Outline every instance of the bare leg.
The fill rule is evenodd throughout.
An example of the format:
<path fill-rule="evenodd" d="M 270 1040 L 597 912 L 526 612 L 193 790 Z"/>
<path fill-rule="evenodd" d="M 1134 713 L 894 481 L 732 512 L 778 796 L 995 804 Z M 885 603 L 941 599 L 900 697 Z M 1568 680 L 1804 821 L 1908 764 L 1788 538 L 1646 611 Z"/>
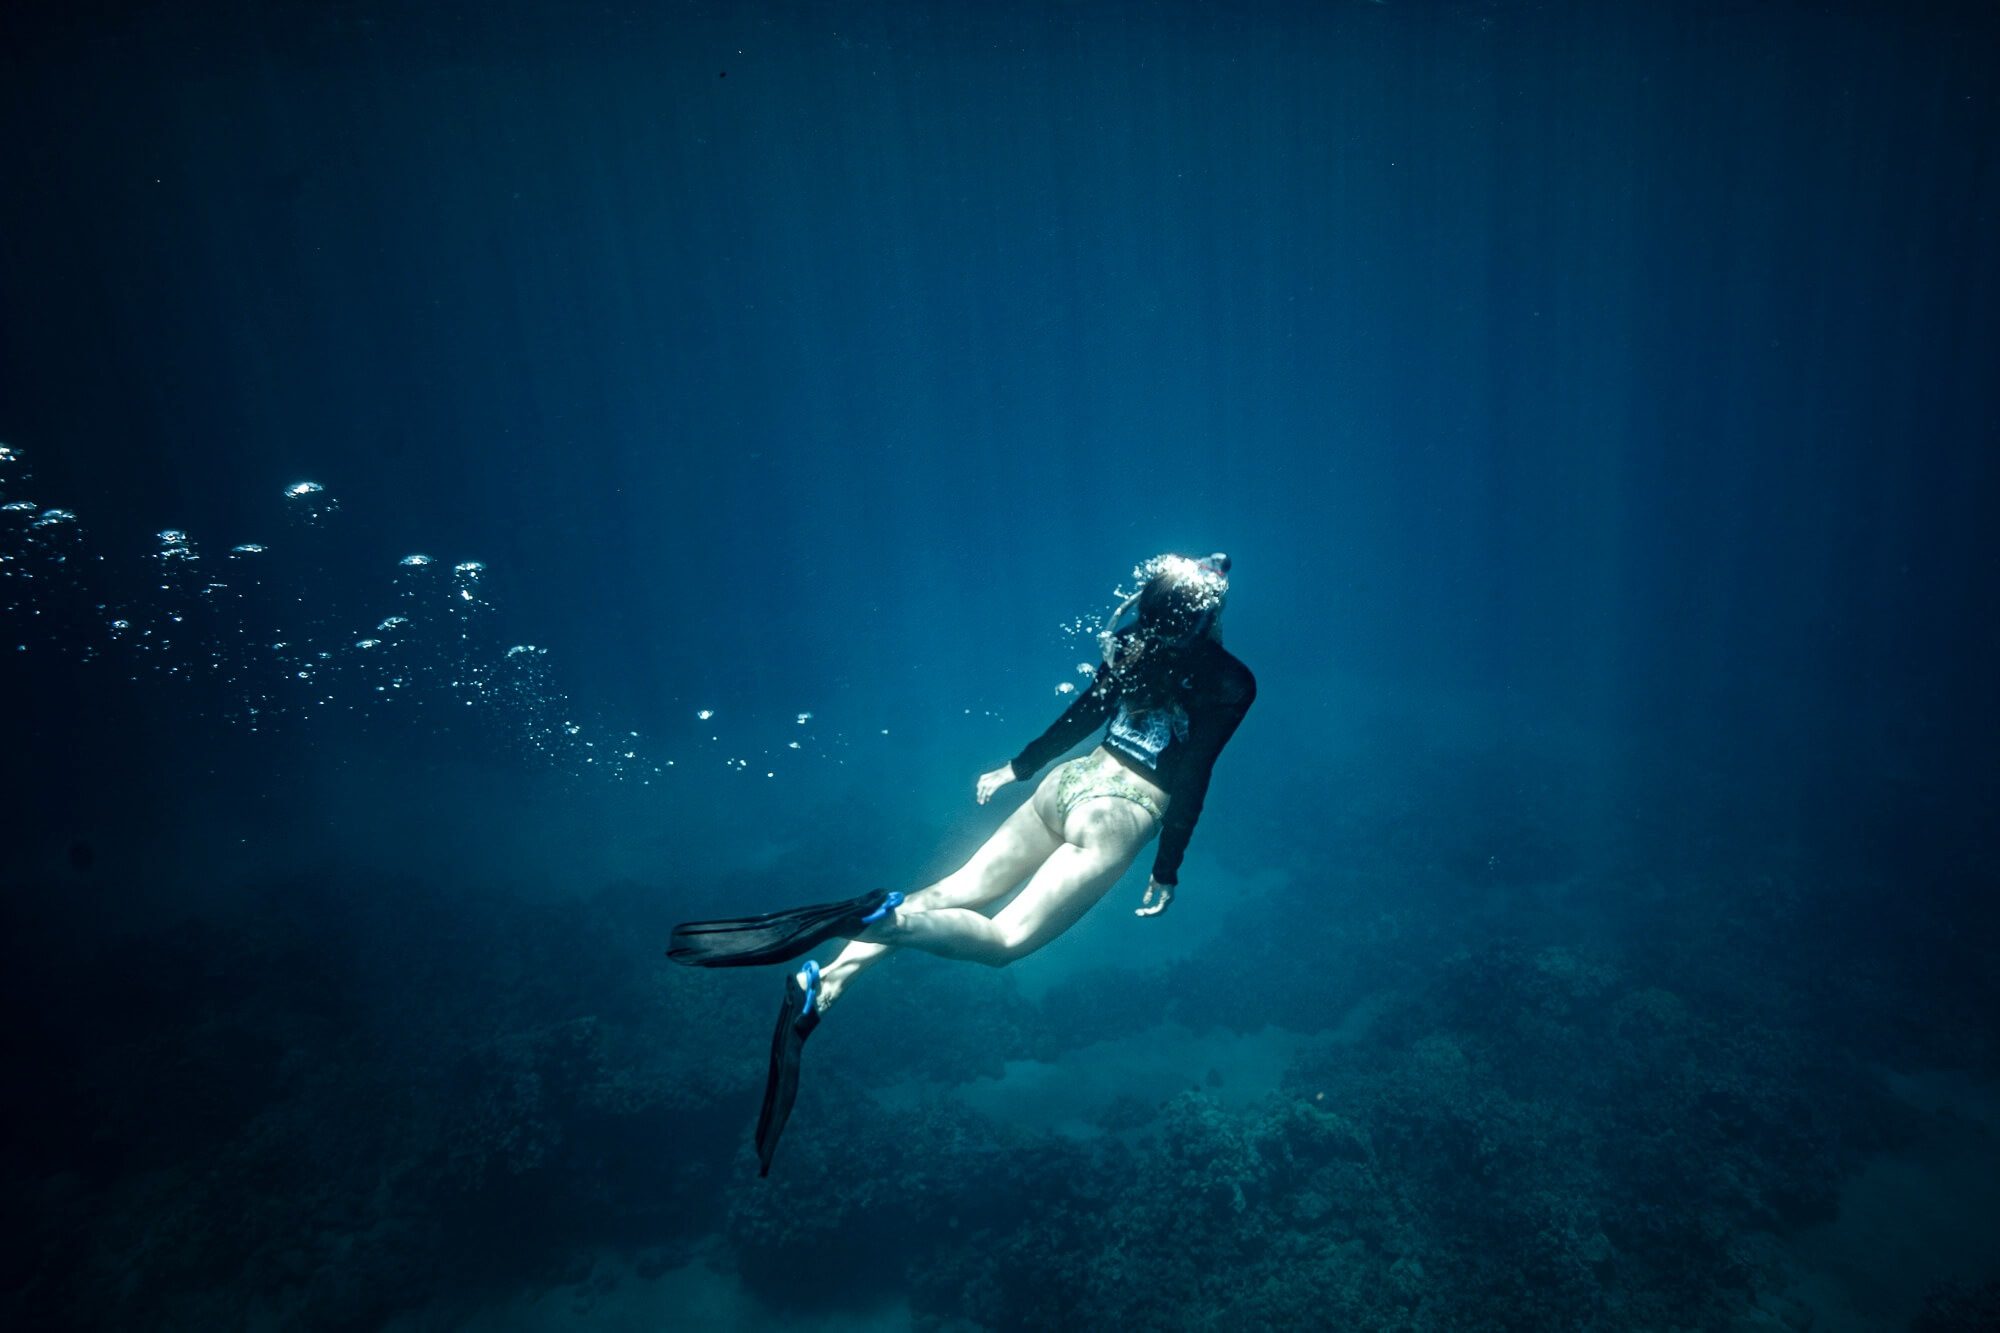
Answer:
<path fill-rule="evenodd" d="M 1065 845 L 1053 853 L 1014 902 L 993 918 L 968 909 L 952 908 L 898 915 L 888 934 L 898 946 L 913 947 L 943 957 L 1003 966 L 1038 949 L 1072 925 L 1115 883 L 1132 859 L 1130 854 L 1114 855 L 1099 849 Z"/>
<path fill-rule="evenodd" d="M 1132 803 L 1114 796 L 1082 802 L 1071 814 L 1065 826 L 1066 841 L 1047 858 L 1018 897 L 994 917 L 954 906 L 915 912 L 899 910 L 891 920 L 869 931 L 868 935 L 949 958 L 981 962 L 998 967 L 1034 952 L 1078 921 L 1122 875 L 1154 829 L 1152 817 Z"/>
<path fill-rule="evenodd" d="M 974 907 L 1000 899 L 1049 858 L 1063 843 L 1037 812 L 1037 802 L 1033 799 L 1019 807 L 961 868 L 932 885 L 908 896 L 898 912 L 908 914 Z M 890 950 L 891 944 L 857 940 L 849 942 L 837 957 L 822 970 L 820 1000 L 822 1009 L 834 1002 L 848 982 Z"/>

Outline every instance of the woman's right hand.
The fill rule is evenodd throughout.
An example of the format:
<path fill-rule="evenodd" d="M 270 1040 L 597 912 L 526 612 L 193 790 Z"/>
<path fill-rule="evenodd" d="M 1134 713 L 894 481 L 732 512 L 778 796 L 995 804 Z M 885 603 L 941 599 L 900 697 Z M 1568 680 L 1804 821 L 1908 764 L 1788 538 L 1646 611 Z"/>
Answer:
<path fill-rule="evenodd" d="M 979 804 L 986 804 L 998 789 L 1016 780 L 1011 763 L 979 776 L 976 787 L 976 796 Z"/>

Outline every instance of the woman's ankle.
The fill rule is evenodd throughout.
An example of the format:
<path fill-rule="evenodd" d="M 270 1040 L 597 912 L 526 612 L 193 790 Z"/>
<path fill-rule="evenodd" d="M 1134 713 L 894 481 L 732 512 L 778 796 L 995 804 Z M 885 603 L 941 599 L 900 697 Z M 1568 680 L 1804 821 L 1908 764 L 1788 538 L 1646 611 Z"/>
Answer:
<path fill-rule="evenodd" d="M 837 1001 L 844 989 L 845 979 L 836 976 L 829 971 L 822 971 L 816 1006 L 822 1013 Z"/>

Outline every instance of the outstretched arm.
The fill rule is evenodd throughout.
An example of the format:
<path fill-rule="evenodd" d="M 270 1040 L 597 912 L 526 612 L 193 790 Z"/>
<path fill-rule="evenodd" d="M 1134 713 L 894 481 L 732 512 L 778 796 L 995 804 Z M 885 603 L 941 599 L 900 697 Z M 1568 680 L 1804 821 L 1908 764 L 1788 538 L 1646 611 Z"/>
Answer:
<path fill-rule="evenodd" d="M 1165 815 L 1146 901 L 1150 907 L 1156 889 L 1164 890 L 1160 903 L 1149 912 L 1141 909 L 1141 915 L 1156 915 L 1170 901 L 1184 853 L 1203 808 L 1214 763 L 1254 701 L 1256 690 L 1254 678 L 1245 668 L 1239 680 L 1231 682 L 1224 700 L 1189 739 L 1196 752 L 1190 756 L 1188 789 L 1176 794 Z"/>
<path fill-rule="evenodd" d="M 1104 723 L 1115 706 L 1119 693 L 1115 676 L 1106 664 L 1100 664 L 1091 686 L 1080 694 L 1044 733 L 1031 742 L 1007 766 L 1015 780 L 1027 780 L 1052 759 L 1069 749 Z"/>

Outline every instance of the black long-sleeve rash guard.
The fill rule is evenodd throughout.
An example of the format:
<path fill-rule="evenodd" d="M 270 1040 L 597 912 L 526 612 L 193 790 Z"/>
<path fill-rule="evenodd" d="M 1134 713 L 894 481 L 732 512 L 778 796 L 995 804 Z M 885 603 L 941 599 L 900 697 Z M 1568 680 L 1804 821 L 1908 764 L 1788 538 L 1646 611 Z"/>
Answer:
<path fill-rule="evenodd" d="M 1253 703 L 1257 686 L 1250 669 L 1213 639 L 1204 639 L 1188 653 L 1171 706 L 1138 713 L 1124 702 L 1115 673 L 1101 664 L 1090 688 L 1083 692 L 1043 734 L 1030 743 L 1011 763 L 1015 777 L 1023 781 L 1110 719 L 1104 746 L 1121 764 L 1161 786 L 1169 796 L 1152 875 L 1160 884 L 1177 885 L 1180 863 L 1204 804 L 1214 762 Z"/>

